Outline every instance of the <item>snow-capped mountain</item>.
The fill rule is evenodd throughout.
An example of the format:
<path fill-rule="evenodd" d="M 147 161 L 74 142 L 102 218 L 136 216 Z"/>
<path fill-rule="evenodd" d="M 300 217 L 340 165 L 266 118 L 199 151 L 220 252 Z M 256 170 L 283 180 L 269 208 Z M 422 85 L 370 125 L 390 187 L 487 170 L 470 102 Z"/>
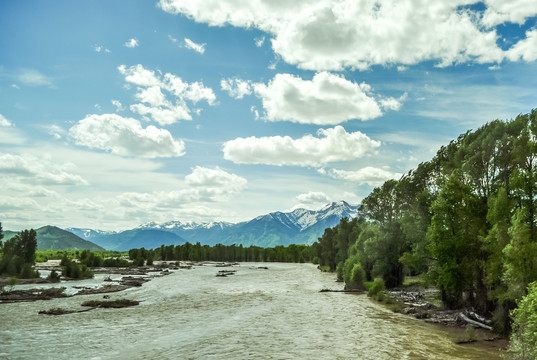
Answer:
<path fill-rule="evenodd" d="M 354 206 L 342 201 L 329 204 L 319 210 L 296 209 L 290 212 L 275 212 L 260 216 L 248 221 L 234 224 L 225 222 L 209 222 L 205 223 L 172 221 L 161 223 L 151 222 L 141 225 L 134 229 L 121 232 L 106 232 L 88 229 L 66 229 L 105 248 L 121 250 L 137 247 L 153 248 L 158 247 L 162 244 L 181 244 L 187 241 L 191 243 L 199 242 L 203 245 L 214 245 L 219 243 L 224 245 L 239 244 L 246 246 L 254 245 L 265 247 L 294 244 L 310 244 L 316 241 L 323 233 L 326 228 L 333 227 L 344 217 L 353 218 L 357 216 L 358 206 Z"/>
<path fill-rule="evenodd" d="M 143 229 L 157 229 L 169 231 L 180 230 L 188 230 L 211 229 L 216 228 L 223 229 L 234 224 L 226 222 L 211 222 L 203 223 L 191 222 L 171 221 L 168 222 L 162 223 L 150 222 L 139 226 L 136 228 Z"/>

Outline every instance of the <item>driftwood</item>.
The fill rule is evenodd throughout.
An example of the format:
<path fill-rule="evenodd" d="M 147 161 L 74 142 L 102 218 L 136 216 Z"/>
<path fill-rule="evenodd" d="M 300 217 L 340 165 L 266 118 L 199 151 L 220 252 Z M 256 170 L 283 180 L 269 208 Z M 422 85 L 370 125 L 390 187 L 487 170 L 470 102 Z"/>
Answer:
<path fill-rule="evenodd" d="M 325 292 L 330 292 L 353 293 L 362 293 L 365 291 L 361 290 L 352 290 L 346 289 L 342 290 L 326 289 L 322 289 L 318 292 L 324 293 Z"/>
<path fill-rule="evenodd" d="M 468 324 L 483 328 L 488 330 L 492 330 L 492 327 L 488 325 L 482 323 L 471 319 L 461 312 L 460 314 L 459 312 L 459 317 L 463 320 L 467 322 Z"/>

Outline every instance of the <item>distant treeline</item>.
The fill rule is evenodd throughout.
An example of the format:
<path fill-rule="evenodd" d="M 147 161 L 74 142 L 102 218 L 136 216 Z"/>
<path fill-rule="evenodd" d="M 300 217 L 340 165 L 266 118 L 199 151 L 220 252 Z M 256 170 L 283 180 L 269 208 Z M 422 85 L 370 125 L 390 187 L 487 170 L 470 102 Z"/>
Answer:
<path fill-rule="evenodd" d="M 218 244 L 214 246 L 202 245 L 199 242 L 195 244 L 187 243 L 180 245 L 176 245 L 162 246 L 154 250 L 138 249 L 133 249 L 129 251 L 129 258 L 135 262 L 140 263 L 144 260 L 152 261 L 154 259 L 169 261 L 213 261 L 236 262 L 294 262 L 298 263 L 313 262 L 317 256 L 314 246 L 301 245 L 277 246 L 273 248 L 264 248 L 256 246 L 243 247 L 242 245 L 224 245 Z"/>

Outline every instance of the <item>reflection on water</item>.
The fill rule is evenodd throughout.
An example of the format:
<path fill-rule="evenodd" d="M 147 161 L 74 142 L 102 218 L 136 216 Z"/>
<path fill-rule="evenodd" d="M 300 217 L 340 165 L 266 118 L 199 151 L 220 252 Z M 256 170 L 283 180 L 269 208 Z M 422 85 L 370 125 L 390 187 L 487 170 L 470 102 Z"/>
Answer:
<path fill-rule="evenodd" d="M 84 300 L 101 299 L 102 295 L 79 296 L 30 303 L 0 304 L 0 358 L 113 359 L 223 359 L 301 359 L 308 358 L 333 359 L 499 359 L 499 353 L 493 349 L 467 345 L 455 345 L 442 329 L 404 315 L 395 314 L 369 301 L 366 296 L 337 293 L 318 293 L 321 288 L 336 288 L 333 275 L 321 273 L 311 264 L 268 264 L 268 271 L 247 263 L 235 267 L 236 275 L 216 278 L 217 268 L 205 266 L 189 270 L 180 270 L 168 276 L 157 278 L 138 288 L 132 288 L 123 292 L 110 294 L 110 299 L 127 298 L 142 301 L 138 307 L 119 309 L 98 309 L 87 312 L 56 316 L 38 315 L 38 311 L 58 307 L 78 309 Z"/>

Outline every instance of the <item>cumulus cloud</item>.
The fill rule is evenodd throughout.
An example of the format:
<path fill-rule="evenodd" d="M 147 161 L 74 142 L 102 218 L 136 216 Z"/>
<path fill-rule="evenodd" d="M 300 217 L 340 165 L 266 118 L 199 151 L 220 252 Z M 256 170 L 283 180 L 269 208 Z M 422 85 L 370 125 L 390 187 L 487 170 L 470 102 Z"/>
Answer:
<path fill-rule="evenodd" d="M 131 105 L 130 110 L 143 116 L 149 115 L 153 121 L 155 121 L 161 125 L 167 125 L 172 124 L 180 120 L 192 120 L 191 112 L 199 113 L 199 109 L 192 110 L 187 103 L 187 101 L 196 104 L 201 101 L 205 101 L 211 106 L 215 104 L 216 97 L 212 89 L 204 86 L 201 82 L 186 83 L 180 78 L 170 73 L 162 74 L 145 68 L 139 64 L 134 66 L 128 67 L 122 65 L 117 68 L 121 74 L 125 76 L 125 81 L 138 86 L 135 97 L 141 103 Z M 172 100 L 168 100 L 171 95 Z"/>
<path fill-rule="evenodd" d="M 167 130 L 157 128 L 151 125 L 144 129 L 138 120 L 131 118 L 125 118 L 115 114 L 109 114 L 97 115 L 93 114 L 85 117 L 69 130 L 69 134 L 76 144 L 90 148 L 103 150 L 124 156 L 139 156 L 148 158 L 167 157 L 175 157 L 184 155 L 185 146 L 182 140 L 175 140 Z"/>
<path fill-rule="evenodd" d="M 229 78 L 225 79 L 222 79 L 220 83 L 221 89 L 227 92 L 232 97 L 236 99 L 242 99 L 246 95 L 251 95 L 253 89 L 252 82 L 243 80 L 236 78 Z"/>
<path fill-rule="evenodd" d="M 374 95 L 371 86 L 365 83 L 360 84 L 347 80 L 343 76 L 321 71 L 313 76 L 312 80 L 304 80 L 296 75 L 288 74 L 278 74 L 267 84 L 233 78 L 221 79 L 221 88 L 234 98 L 240 99 L 253 93 L 262 100 L 263 107 L 265 111 L 264 118 L 270 121 L 288 121 L 305 124 L 328 125 L 335 125 L 352 119 L 369 120 L 381 116 L 383 110 L 399 110 L 407 95 L 403 94 L 400 98 L 384 98 Z"/>
<path fill-rule="evenodd" d="M 289 74 L 278 74 L 267 84 L 255 84 L 255 94 L 261 98 L 266 114 L 266 119 L 270 121 L 289 121 L 306 124 L 327 125 L 334 125 L 352 119 L 369 120 L 381 116 L 382 112 L 380 106 L 372 95 L 371 87 L 364 83 L 360 84 L 347 80 L 342 76 L 324 72 L 316 73 L 312 80 L 304 80 L 297 76 Z"/>
<path fill-rule="evenodd" d="M 386 181 L 390 179 L 394 179 L 398 178 L 402 176 L 402 174 L 392 172 L 379 168 L 368 166 L 355 171 L 332 169 L 328 170 L 322 169 L 318 170 L 321 174 L 329 176 L 336 179 L 340 179 L 356 183 L 360 185 L 365 184 L 372 186 L 377 186 L 381 185 Z"/>
<path fill-rule="evenodd" d="M 308 70 L 321 70 L 366 69 L 374 65 L 412 65 L 424 61 L 436 61 L 438 66 L 449 66 L 453 64 L 468 62 L 487 63 L 500 63 L 506 54 L 497 44 L 498 35 L 493 26 L 509 22 L 522 23 L 528 18 L 537 14 L 535 1 L 529 0 L 504 1 L 500 0 L 485 0 L 485 11 L 467 7 L 478 2 L 464 0 L 428 2 L 417 0 L 388 0 L 380 2 L 376 0 L 357 1 L 351 0 L 322 0 L 313 5 L 310 1 L 224 0 L 194 1 L 160 0 L 159 5 L 164 11 L 174 14 L 180 13 L 197 21 L 214 26 L 229 25 L 246 28 L 257 28 L 270 34 L 273 50 L 286 62 Z"/>
<path fill-rule="evenodd" d="M 217 167 L 213 169 L 197 166 L 191 171 L 193 172 L 185 177 L 186 184 L 190 186 L 197 187 L 211 188 L 213 187 L 224 188 L 230 191 L 236 192 L 241 190 L 245 187 L 247 183 L 246 179 L 234 174 L 231 174 Z"/>
<path fill-rule="evenodd" d="M 526 38 L 520 41 L 507 51 L 507 56 L 510 60 L 515 61 L 522 60 L 528 62 L 537 60 L 537 29 L 533 29 L 526 32 Z"/>
<path fill-rule="evenodd" d="M 223 146 L 224 158 L 240 164 L 254 164 L 308 166 L 320 166 L 332 162 L 352 160 L 373 153 L 380 146 L 380 142 L 371 139 L 361 132 L 348 133 L 341 125 L 333 128 L 317 130 L 318 138 L 310 134 L 298 139 L 294 139 L 288 136 L 257 137 L 239 138 L 226 142 Z"/>
<path fill-rule="evenodd" d="M 325 204 L 330 202 L 331 201 L 329 197 L 329 196 L 322 192 L 307 192 L 309 193 L 304 193 L 297 196 L 296 197 L 297 200 L 303 204 L 316 204 L 320 203 Z"/>
<path fill-rule="evenodd" d="M 15 179 L 21 180 L 27 183 L 51 185 L 88 185 L 88 182 L 78 175 L 71 172 L 74 167 L 72 164 L 59 164 L 46 156 L 38 158 L 31 156 L 25 156 L 9 154 L 0 154 L 0 176 L 9 176 L 12 180 Z"/>
<path fill-rule="evenodd" d="M 135 193 L 133 192 L 121 194 L 119 200 L 122 206 L 131 207 L 143 207 L 145 212 L 155 211 L 157 209 L 175 209 L 183 207 L 185 203 L 200 202 L 214 202 L 227 200 L 233 195 L 240 193 L 247 186 L 247 180 L 237 175 L 225 171 L 217 167 L 213 169 L 199 166 L 196 166 L 189 175 L 185 176 L 185 187 L 178 190 L 163 192 L 159 191 L 148 193 Z"/>
<path fill-rule="evenodd" d="M 482 22 L 485 26 L 490 27 L 498 25 L 507 22 L 515 23 L 521 25 L 525 22 L 527 18 L 537 15 L 537 3 L 532 0 L 512 0 L 508 1 L 500 0 L 484 0 L 487 7 L 482 18 Z"/>
<path fill-rule="evenodd" d="M 200 54 L 202 54 L 206 51 L 205 50 L 206 43 L 200 44 L 198 44 L 194 42 L 190 39 L 186 38 L 184 38 L 185 46 L 188 49 L 194 50 Z"/>
<path fill-rule="evenodd" d="M 124 43 L 124 46 L 129 48 L 133 48 L 139 46 L 139 43 L 137 39 L 133 38 L 131 38 L 131 39 Z"/>
<path fill-rule="evenodd" d="M 6 118 L 6 117 L 1 114 L 0 115 L 0 127 L 10 127 L 14 125 Z"/>

